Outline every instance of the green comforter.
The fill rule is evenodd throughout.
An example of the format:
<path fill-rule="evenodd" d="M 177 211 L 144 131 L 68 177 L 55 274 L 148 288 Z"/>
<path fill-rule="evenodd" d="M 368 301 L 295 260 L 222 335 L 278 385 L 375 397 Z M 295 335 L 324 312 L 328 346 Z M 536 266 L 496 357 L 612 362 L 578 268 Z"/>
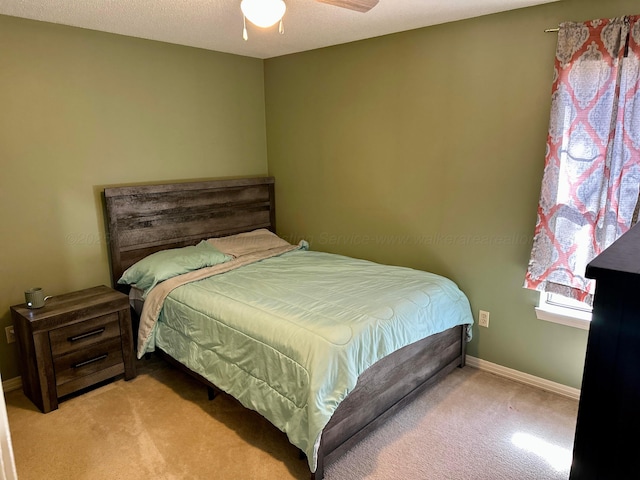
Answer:
<path fill-rule="evenodd" d="M 254 409 L 287 434 L 291 442 L 307 454 L 311 472 L 316 470 L 316 456 L 322 430 L 339 404 L 355 386 L 360 374 L 379 359 L 404 346 L 457 325 L 473 323 L 468 300 L 452 281 L 437 275 L 402 267 L 392 267 L 332 254 L 300 250 L 295 250 L 176 288 L 166 298 L 153 334 L 153 343 L 236 398 L 246 407 Z"/>

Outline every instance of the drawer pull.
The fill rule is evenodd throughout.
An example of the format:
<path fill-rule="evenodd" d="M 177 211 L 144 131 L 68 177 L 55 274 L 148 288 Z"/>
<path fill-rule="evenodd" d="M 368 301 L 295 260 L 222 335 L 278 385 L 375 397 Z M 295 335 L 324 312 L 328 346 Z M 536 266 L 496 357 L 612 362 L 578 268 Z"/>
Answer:
<path fill-rule="evenodd" d="M 99 356 L 79 363 L 72 365 L 72 368 L 79 368 L 87 365 L 104 359 L 108 357 L 108 354 L 104 354 Z"/>
<path fill-rule="evenodd" d="M 92 336 L 101 334 L 105 331 L 105 327 L 104 327 L 82 334 L 70 337 L 68 337 L 68 341 L 73 342 Z"/>

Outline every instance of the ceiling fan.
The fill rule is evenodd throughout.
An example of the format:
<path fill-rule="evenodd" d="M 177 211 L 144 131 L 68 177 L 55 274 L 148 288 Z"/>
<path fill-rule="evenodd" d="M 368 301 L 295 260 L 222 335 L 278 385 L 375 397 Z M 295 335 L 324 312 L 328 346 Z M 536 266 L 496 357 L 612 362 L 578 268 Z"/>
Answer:
<path fill-rule="evenodd" d="M 367 12 L 378 4 L 379 0 L 316 0 L 316 1 L 327 4 L 360 12 L 365 13 Z"/>
<path fill-rule="evenodd" d="M 266 28 L 270 27 L 279 21 L 279 33 L 284 33 L 282 18 L 286 10 L 286 6 L 284 0 L 242 0 L 240 5 L 243 15 L 243 37 L 245 41 L 248 40 L 246 25 L 246 19 L 248 19 L 254 24 L 259 27 Z M 379 0 L 315 0 L 318 2 L 363 13 L 366 13 L 378 4 Z"/>

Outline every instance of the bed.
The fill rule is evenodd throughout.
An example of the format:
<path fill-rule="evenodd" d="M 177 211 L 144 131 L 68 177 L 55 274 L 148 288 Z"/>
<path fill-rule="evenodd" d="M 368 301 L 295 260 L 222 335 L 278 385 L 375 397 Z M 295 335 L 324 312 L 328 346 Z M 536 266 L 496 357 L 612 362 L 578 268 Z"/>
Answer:
<path fill-rule="evenodd" d="M 457 367 L 464 366 L 465 347 L 473 321 L 467 299 L 452 282 L 436 275 L 310 250 L 305 241 L 293 245 L 275 235 L 274 179 L 270 177 L 249 178 L 107 188 L 104 192 L 113 287 L 130 294 L 130 284 L 118 282 L 151 258 L 180 251 L 215 248 L 215 261 L 168 278 L 145 289 L 146 300 L 138 328 L 138 357 L 153 350 L 204 384 L 211 393 L 226 391 L 279 427 L 306 456 L 312 479 L 322 479 L 324 468 L 396 411 Z M 425 280 L 434 284 L 429 291 L 413 288 Z M 415 305 L 420 305 L 419 314 L 411 312 Z M 392 306 L 395 296 L 404 300 Z M 342 295 L 353 289 L 353 298 Z M 243 248 L 258 242 L 259 247 Z"/>

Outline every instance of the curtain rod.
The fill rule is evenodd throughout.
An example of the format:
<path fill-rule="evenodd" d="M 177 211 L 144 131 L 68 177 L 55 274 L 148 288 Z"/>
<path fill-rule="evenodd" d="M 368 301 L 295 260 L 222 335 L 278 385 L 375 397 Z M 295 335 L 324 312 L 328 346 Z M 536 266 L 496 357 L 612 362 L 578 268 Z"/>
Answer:
<path fill-rule="evenodd" d="M 556 33 L 560 30 L 559 29 L 557 26 L 556 28 L 552 28 L 546 29 L 543 31 L 546 33 Z"/>

